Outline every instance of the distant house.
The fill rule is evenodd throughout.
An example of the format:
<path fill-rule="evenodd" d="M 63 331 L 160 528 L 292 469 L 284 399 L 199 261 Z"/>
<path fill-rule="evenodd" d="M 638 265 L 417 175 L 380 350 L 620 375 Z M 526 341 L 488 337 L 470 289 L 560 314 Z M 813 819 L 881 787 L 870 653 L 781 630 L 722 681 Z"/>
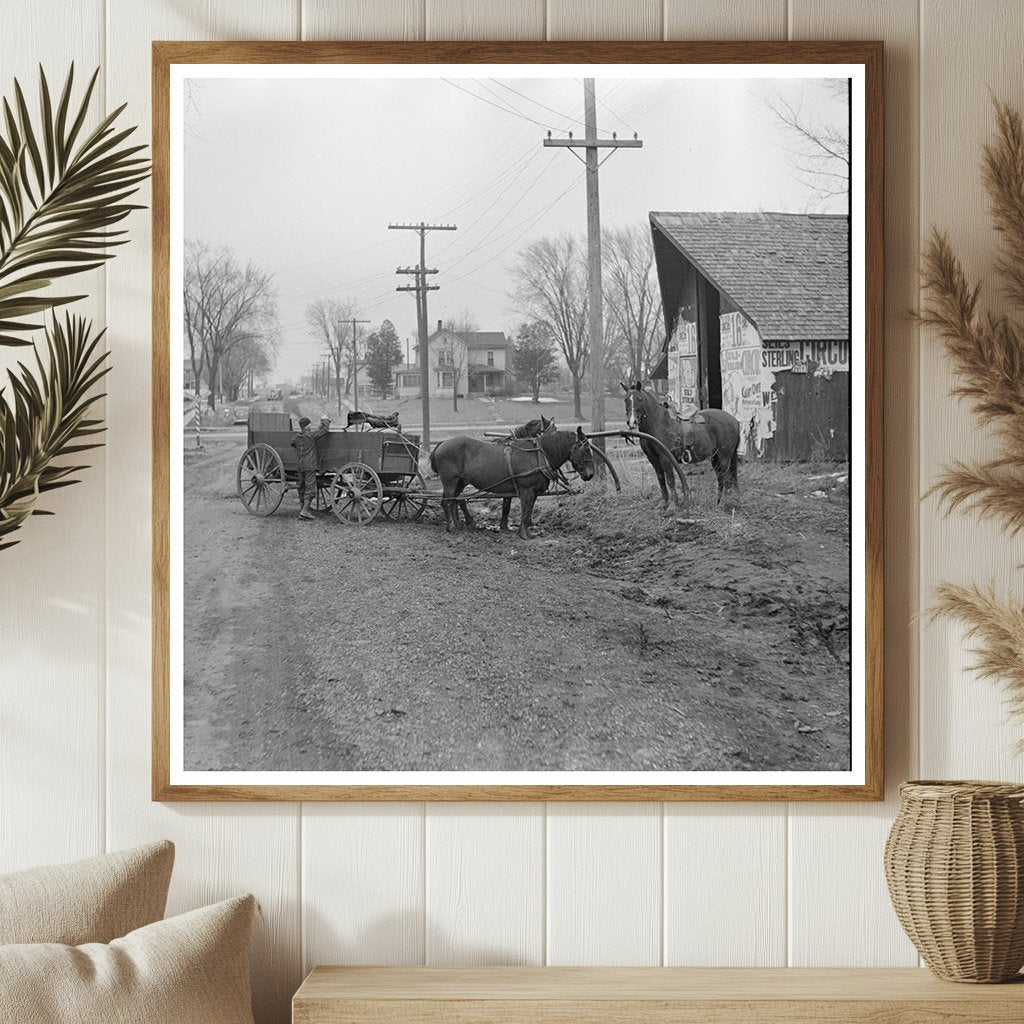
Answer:
<path fill-rule="evenodd" d="M 457 384 L 460 395 L 484 395 L 502 392 L 506 388 L 508 355 L 513 343 L 501 332 L 456 332 L 446 329 L 439 320 L 437 329 L 428 339 L 430 374 L 429 387 L 431 394 L 451 397 Z M 402 363 L 395 369 L 395 389 L 398 397 L 411 397 L 420 393 L 420 368 L 419 364 Z"/>
<path fill-rule="evenodd" d="M 402 398 L 415 397 L 420 393 L 420 366 L 415 363 L 401 363 L 395 368 L 394 387 L 396 397 Z"/>
<path fill-rule="evenodd" d="M 193 371 L 191 358 L 186 357 L 184 360 L 184 378 L 183 389 L 186 393 L 195 392 L 196 386 L 195 375 Z"/>
<path fill-rule="evenodd" d="M 668 380 L 668 390 L 680 407 L 721 407 L 736 416 L 742 427 L 742 452 L 781 459 L 846 458 L 849 450 L 850 366 L 849 220 L 845 215 L 715 212 L 651 212 L 650 222 L 667 333 L 663 360 L 653 376 Z"/>

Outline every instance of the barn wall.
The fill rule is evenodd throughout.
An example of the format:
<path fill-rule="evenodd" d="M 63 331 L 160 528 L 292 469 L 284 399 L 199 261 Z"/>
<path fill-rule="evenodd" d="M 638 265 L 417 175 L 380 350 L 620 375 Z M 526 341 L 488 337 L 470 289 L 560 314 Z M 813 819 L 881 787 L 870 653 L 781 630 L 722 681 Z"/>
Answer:
<path fill-rule="evenodd" d="M 771 387 L 775 395 L 774 410 L 775 430 L 765 445 L 765 457 L 783 461 L 810 461 L 847 459 L 849 450 L 849 373 L 841 372 L 825 375 L 817 371 L 817 366 L 813 362 L 800 369 L 787 370 L 777 373 Z"/>
<path fill-rule="evenodd" d="M 39 60 L 51 68 L 104 66 L 101 85 L 109 107 L 128 100 L 129 116 L 149 132 L 149 40 L 156 38 L 663 38 L 884 39 L 887 45 L 886 167 L 887 799 L 882 804 L 570 805 L 164 805 L 149 802 L 149 511 L 150 234 L 144 216 L 132 221 L 133 244 L 87 283 L 97 318 L 108 324 L 114 367 L 106 407 L 110 442 L 80 485 L 54 496 L 55 517 L 31 523 L 17 548 L 0 556 L 0 870 L 79 857 L 166 835 L 179 845 L 170 908 L 175 912 L 248 889 L 264 908 L 255 948 L 259 1024 L 285 1023 L 289 995 L 312 962 L 914 965 L 918 959 L 891 912 L 881 868 L 881 845 L 895 813 L 897 784 L 914 775 L 1024 779 L 1013 745 L 1020 738 L 993 686 L 971 677 L 961 628 L 914 618 L 939 578 L 994 580 L 1020 595 L 1024 547 L 967 518 L 941 519 L 933 500 L 917 501 L 941 463 L 979 453 L 987 444 L 963 408 L 947 397 L 951 381 L 935 338 L 918 335 L 905 313 L 916 304 L 919 239 L 932 223 L 948 228 L 972 275 L 987 273 L 993 244 L 977 174 L 979 147 L 990 135 L 989 91 L 1024 106 L 1024 4 L 1008 0 L 378 0 L 5 0 L 0 55 L 5 91 L 14 75 L 31 82 Z"/>
<path fill-rule="evenodd" d="M 741 450 L 747 458 L 762 458 L 783 461 L 847 460 L 849 451 L 850 342 L 846 340 L 794 341 L 765 340 L 738 308 L 723 297 L 722 308 L 732 307 L 720 316 L 720 354 L 722 373 L 722 408 L 736 416 L 741 428 Z"/>

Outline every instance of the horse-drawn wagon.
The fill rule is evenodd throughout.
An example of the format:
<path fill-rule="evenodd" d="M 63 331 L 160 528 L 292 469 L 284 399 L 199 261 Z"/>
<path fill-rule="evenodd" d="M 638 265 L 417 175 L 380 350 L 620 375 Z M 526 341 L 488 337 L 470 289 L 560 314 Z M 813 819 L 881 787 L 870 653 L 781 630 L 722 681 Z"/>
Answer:
<path fill-rule="evenodd" d="M 622 489 L 614 467 L 602 449 L 592 444 L 591 438 L 615 434 L 645 439 L 662 453 L 686 487 L 685 478 L 675 457 L 658 439 L 640 431 L 608 431 L 590 436 L 581 430 L 561 431 L 543 417 L 485 443 L 463 435 L 438 444 L 430 454 L 430 466 L 439 475 L 442 491 L 428 491 L 420 471 L 420 437 L 395 429 L 335 430 L 318 439 L 315 507 L 318 511 L 331 510 L 340 521 L 366 526 L 381 515 L 392 520 L 419 520 L 430 500 L 440 503 L 449 531 L 458 527 L 456 512 L 460 510 L 467 525 L 472 524 L 468 501 L 502 499 L 501 529 L 506 528 L 512 497 L 518 497 L 523 511 L 519 533 L 526 538 L 535 497 L 577 494 L 560 470 L 569 463 L 584 481 L 593 477 L 597 460 L 606 465 L 616 490 Z M 251 411 L 248 423 L 248 444 L 237 468 L 237 492 L 248 513 L 266 517 L 278 510 L 287 491 L 298 488 L 299 458 L 291 443 L 296 436 L 289 413 Z M 437 465 L 441 450 L 444 466 Z"/>
<path fill-rule="evenodd" d="M 316 509 L 330 509 L 341 521 L 364 526 L 381 515 L 391 519 L 418 519 L 426 506 L 425 485 L 419 470 L 419 436 L 395 431 L 330 431 L 317 442 L 319 466 L 316 476 Z M 279 508 L 286 493 L 298 487 L 298 456 L 291 443 L 296 434 L 289 413 L 253 411 L 249 414 L 247 447 L 239 462 L 237 472 L 237 493 L 247 511 L 258 516 L 269 516 Z"/>

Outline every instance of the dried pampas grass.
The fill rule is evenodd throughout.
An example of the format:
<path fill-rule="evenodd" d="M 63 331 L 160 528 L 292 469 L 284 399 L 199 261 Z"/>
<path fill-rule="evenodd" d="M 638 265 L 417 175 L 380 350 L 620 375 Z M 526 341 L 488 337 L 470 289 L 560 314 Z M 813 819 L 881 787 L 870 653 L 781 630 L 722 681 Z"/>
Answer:
<path fill-rule="evenodd" d="M 970 649 L 975 658 L 974 670 L 982 677 L 1003 680 L 1010 695 L 1011 708 L 1015 713 L 1024 714 L 1024 606 L 1009 607 L 999 599 L 993 589 L 984 590 L 976 585 L 962 586 L 945 583 L 935 589 L 935 603 L 931 610 L 933 617 L 946 616 L 960 621 L 967 626 L 967 637 L 977 645 Z"/>
<path fill-rule="evenodd" d="M 923 253 L 924 283 L 927 301 L 917 320 L 939 333 L 959 382 L 952 393 L 969 401 L 975 414 L 994 434 L 998 449 L 992 458 L 972 464 L 959 461 L 945 468 L 928 493 L 937 495 L 946 514 L 959 510 L 997 521 L 1014 537 L 1024 530 L 1024 328 L 1016 318 L 978 310 L 980 285 L 969 281 L 945 233 L 934 231 Z M 1024 310 L 1024 123 L 1019 112 L 993 99 L 997 128 L 996 141 L 984 147 L 982 180 L 989 197 L 994 225 L 1001 238 L 994 266 L 1009 302 Z M 1024 607 L 1012 607 L 998 598 L 993 589 L 947 584 L 938 586 L 932 614 L 950 616 L 967 624 L 968 637 L 975 642 L 976 668 L 982 677 L 1003 679 L 1010 692 L 1013 710 L 1024 715 Z"/>

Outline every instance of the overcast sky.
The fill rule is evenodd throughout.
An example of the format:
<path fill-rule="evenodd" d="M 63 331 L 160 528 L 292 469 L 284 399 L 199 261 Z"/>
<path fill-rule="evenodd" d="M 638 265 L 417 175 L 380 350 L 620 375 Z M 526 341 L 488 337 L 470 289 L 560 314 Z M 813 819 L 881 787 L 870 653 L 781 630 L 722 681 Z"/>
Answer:
<path fill-rule="evenodd" d="M 586 230 L 583 166 L 570 150 L 542 147 L 545 134 L 583 136 L 583 87 L 580 79 L 195 79 L 185 122 L 185 234 L 230 247 L 241 261 L 250 259 L 274 274 L 279 296 L 281 347 L 277 378 L 299 378 L 321 352 L 305 323 L 305 305 L 320 296 L 351 300 L 362 320 L 392 319 L 404 344 L 416 331 L 412 294 L 396 292 L 395 267 L 418 262 L 418 235 L 388 228 L 389 222 L 455 222 L 459 231 L 427 234 L 428 264 L 439 268 L 429 300 L 429 324 L 469 308 L 483 329 L 513 332 L 520 319 L 510 298 L 508 268 L 520 248 L 535 237 Z M 706 210 L 845 211 L 845 199 L 822 206 L 794 173 L 786 135 L 764 102 L 778 95 L 802 106 L 813 119 L 846 125 L 846 104 L 812 81 L 736 79 L 597 79 L 599 135 L 638 133 L 645 146 L 615 152 L 600 170 L 602 226 L 646 222 L 650 210 Z"/>

